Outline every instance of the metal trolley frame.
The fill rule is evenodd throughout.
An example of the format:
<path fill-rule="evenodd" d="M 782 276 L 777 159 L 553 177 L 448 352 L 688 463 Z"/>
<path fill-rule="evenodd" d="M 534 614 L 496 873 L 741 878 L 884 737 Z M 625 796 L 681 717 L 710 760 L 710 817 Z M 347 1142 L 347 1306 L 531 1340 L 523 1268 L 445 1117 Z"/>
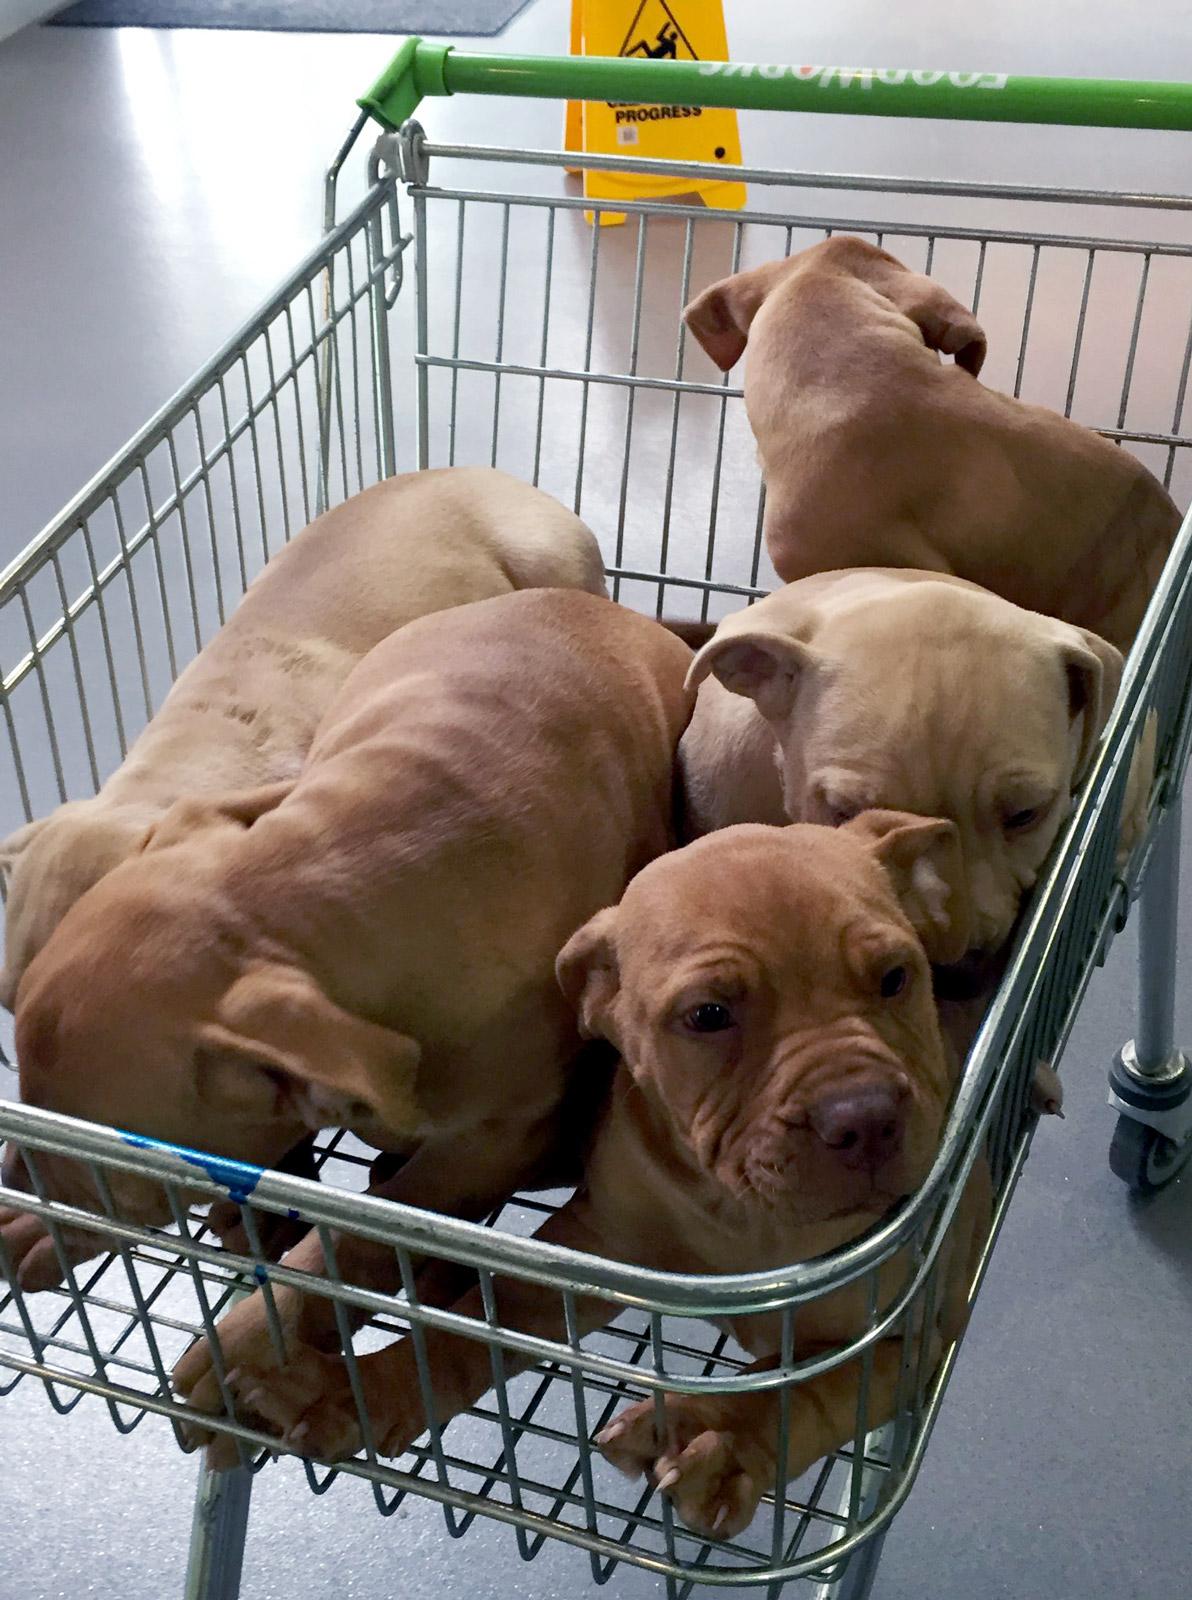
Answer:
<path fill-rule="evenodd" d="M 624 229 L 585 226 L 585 201 L 562 183 L 565 155 L 431 144 L 410 117 L 421 94 L 457 91 L 1192 128 L 1192 93 L 1181 87 L 1003 79 L 1001 97 L 964 98 L 973 75 L 470 57 L 409 41 L 363 106 L 389 128 L 370 156 L 366 197 L 336 222 L 336 180 L 368 117 L 359 118 L 328 175 L 325 237 L 276 293 L 0 577 L 0 830 L 95 789 L 273 549 L 325 506 L 401 468 L 489 460 L 560 494 L 600 533 L 618 597 L 658 614 L 721 616 L 772 584 L 761 541 L 761 492 L 738 387 L 709 367 L 681 329 L 681 305 L 711 278 L 844 229 L 878 239 L 977 307 L 991 332 L 990 381 L 1077 416 L 1140 453 L 1183 501 L 1192 489 L 1184 406 L 1192 355 L 1192 244 L 1038 231 L 1021 223 L 1034 205 L 1123 205 L 1150 216 L 1192 211 L 1192 200 L 746 170 L 757 205 L 742 214 L 639 201 L 603 202 L 628 218 Z M 674 1596 L 700 1585 L 809 1583 L 818 1597 L 857 1600 L 869 1591 L 884 1532 L 914 1481 L 957 1351 L 934 1370 L 912 1352 L 935 1307 L 937 1253 L 974 1161 L 989 1155 L 998 1191 L 982 1272 L 1031 1144 L 1033 1068 L 1059 1058 L 1089 979 L 1142 887 L 1139 1033 L 1113 1071 L 1114 1166 L 1136 1189 L 1162 1184 L 1192 1150 L 1189 1068 L 1171 1038 L 1180 789 L 1191 731 L 1192 523 L 1185 524 L 1135 646 L 1098 759 L 1026 914 L 1004 982 L 972 1049 L 931 1175 L 915 1198 L 835 1256 L 764 1274 L 684 1279 L 572 1254 L 525 1237 L 559 1197 L 521 1196 L 483 1228 L 360 1194 L 369 1157 L 338 1133 L 321 1142 L 320 1181 L 248 1168 L 1 1101 L 0 1136 L 22 1147 L 37 1193 L 0 1192 L 0 1203 L 37 1214 L 60 1246 L 63 1227 L 100 1229 L 109 1251 L 45 1294 L 0 1293 L 0 1395 L 37 1378 L 60 1413 L 94 1396 L 124 1433 L 155 1413 L 180 1433 L 188 1411 L 170 1392 L 170 1366 L 244 1289 L 297 1285 L 331 1298 L 350 1353 L 349 1316 L 368 1318 L 356 1347 L 447 1326 L 489 1346 L 494 1389 L 481 1405 L 392 1463 L 379 1457 L 365 1420 L 363 1453 L 333 1470 L 303 1463 L 316 1495 L 342 1474 L 366 1479 L 384 1516 L 411 1493 L 437 1501 L 454 1536 L 481 1514 L 507 1524 L 527 1560 L 553 1538 L 586 1551 L 597 1584 L 625 1561 L 659 1573 Z M 850 1360 L 861 1374 L 852 1444 L 765 1502 L 750 1530 L 712 1543 L 686 1531 L 651 1487 L 625 1487 L 589 1444 L 626 1396 L 776 1389 L 787 1433 L 801 1382 Z M 219 1478 L 201 1472 L 187 1593 L 208 1600 L 236 1596 L 252 1478 L 277 1444 L 234 1420 L 230 1408 L 212 1425 L 239 1441 L 241 1468 Z M 333 1246 L 333 1229 L 375 1239 L 396 1253 L 404 1290 L 386 1296 L 335 1273 L 317 1283 L 271 1260 L 263 1236 L 270 1218 L 296 1214 Z M 798 1357 L 799 1308 L 846 1283 L 863 1284 L 869 1313 L 856 1337 L 836 1350 Z M 492 1281 L 503 1273 L 535 1280 L 560 1298 L 569 1338 L 540 1340 L 500 1326 Z M 1114 856 L 1131 754 L 1149 718 L 1157 751 L 1150 834 L 1121 872 Z M 421 1301 L 411 1262 L 426 1253 L 476 1273 L 489 1311 L 479 1323 Z M 106 1214 L 101 1219 L 51 1199 L 38 1179 L 38 1152 L 68 1152 L 89 1163 Z M 169 1198 L 175 1225 L 163 1233 L 122 1221 L 107 1180 L 113 1170 L 153 1175 Z M 783 1360 L 772 1373 L 750 1373 L 733 1338 L 708 1327 L 765 1309 L 782 1315 Z M 889 1334 L 905 1335 L 897 1416 L 880 1427 L 868 1412 L 874 1346 Z M 220 1249 L 183 1190 L 240 1201 L 250 1248 L 242 1255 Z M 579 1341 L 576 1298 L 594 1288 L 623 1309 L 609 1330 Z M 937 225 L 907 211 L 940 196 L 972 206 L 972 226 Z M 723 171 L 619 158 L 604 165 L 705 178 Z M 893 1299 L 878 1296 L 877 1272 L 900 1251 L 907 1265 Z M 801 73 L 834 73 L 828 104 Z M 489 244 L 495 274 L 469 248 L 479 229 Z M 533 1370 L 507 1378 L 510 1353 L 532 1355 Z M 1012 218 L 995 228 L 977 221 L 986 206 Z"/>

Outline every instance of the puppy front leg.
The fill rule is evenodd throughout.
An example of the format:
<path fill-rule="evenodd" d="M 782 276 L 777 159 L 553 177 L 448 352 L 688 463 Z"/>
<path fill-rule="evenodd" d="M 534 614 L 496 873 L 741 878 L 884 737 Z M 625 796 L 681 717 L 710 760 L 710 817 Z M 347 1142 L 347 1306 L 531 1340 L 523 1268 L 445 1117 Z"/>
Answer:
<path fill-rule="evenodd" d="M 241 1366 L 233 1383 L 245 1408 L 293 1448 L 328 1461 L 358 1452 L 364 1440 L 347 1358 L 306 1349 L 280 1369 L 257 1371 Z M 381 1351 L 353 1358 L 375 1448 L 385 1456 L 400 1456 L 430 1424 L 413 1338 L 405 1337 Z M 424 1332 L 427 1386 L 433 1401 L 434 1423 L 440 1428 L 477 1401 L 492 1384 L 489 1348 L 481 1341 L 430 1327 Z M 567 1331 L 561 1293 L 531 1281 L 504 1277 L 494 1280 L 497 1322 L 501 1328 L 542 1338 L 561 1339 Z M 577 1197 L 543 1225 L 535 1238 L 592 1253 L 602 1248 L 588 1221 L 586 1202 Z M 618 1308 L 594 1296 L 579 1296 L 575 1302 L 580 1335 L 605 1324 Z M 452 1311 L 481 1323 L 487 1319 L 479 1286 L 456 1302 Z M 533 1357 L 506 1349 L 502 1362 L 509 1378 L 533 1363 Z"/>
<path fill-rule="evenodd" d="M 780 1464 L 778 1444 L 783 1399 L 781 1389 L 734 1395 L 666 1395 L 662 1438 L 658 1437 L 653 1399 L 638 1403 L 619 1415 L 597 1440 L 608 1460 L 632 1476 L 647 1474 L 672 1498 L 681 1521 L 703 1535 L 731 1538 L 751 1523 L 763 1494 L 780 1488 L 853 1439 L 863 1371 L 862 1357 L 790 1387 L 787 1457 Z M 909 1359 L 934 1372 L 946 1346 L 962 1334 L 967 1320 L 970 1290 L 988 1233 L 992 1211 L 992 1181 L 987 1162 L 980 1160 L 974 1166 L 947 1238 L 939 1265 L 941 1296 L 925 1352 L 917 1336 Z M 896 1413 L 904 1351 L 902 1339 L 882 1340 L 873 1347 L 866 1424 L 870 1430 L 891 1421 Z M 799 1346 L 800 1358 L 837 1347 L 826 1343 Z M 756 1361 L 748 1370 L 759 1373 L 775 1369 L 777 1356 Z"/>
<path fill-rule="evenodd" d="M 653 1398 L 636 1404 L 613 1421 L 596 1440 L 608 1460 L 630 1476 L 647 1475 L 669 1496 L 682 1523 L 705 1537 L 731 1538 L 749 1526 L 765 1493 L 777 1491 L 825 1456 L 847 1444 L 853 1438 L 862 1368 L 859 1359 L 790 1388 L 788 1442 L 785 1463 L 779 1463 L 778 1443 L 782 1402 L 781 1390 L 729 1395 L 668 1394 L 665 1398 L 662 1438 L 657 1425 Z M 893 1417 L 902 1361 L 902 1341 L 886 1340 L 875 1346 L 870 1379 L 868 1427 L 878 1427 Z M 755 1362 L 747 1371 L 760 1373 L 775 1368 L 776 1356 Z"/>
<path fill-rule="evenodd" d="M 369 1190 L 379 1197 L 469 1221 L 481 1221 L 525 1183 L 554 1137 L 553 1119 L 544 1119 L 527 1124 L 518 1122 L 424 1143 L 395 1171 Z M 396 1254 L 391 1248 L 352 1234 L 333 1234 L 337 1268 L 343 1281 L 395 1294 L 400 1286 Z M 440 1306 L 454 1303 L 473 1274 L 453 1263 L 414 1257 L 420 1299 Z M 304 1314 L 302 1328 L 306 1342 L 325 1348 L 338 1342 L 333 1308 L 323 1297 L 313 1296 Z M 310 1270 L 326 1273 L 321 1263 Z M 354 1313 L 349 1313 L 353 1326 L 358 1325 Z"/>
<path fill-rule="evenodd" d="M 207 1215 L 208 1226 L 219 1240 L 221 1248 L 240 1254 L 250 1254 L 251 1246 L 241 1207 L 231 1199 L 212 1203 Z M 263 1253 L 271 1260 L 278 1260 L 306 1234 L 307 1226 L 300 1221 L 261 1211 L 257 1218 L 258 1233 Z M 318 1181 L 318 1172 L 314 1157 L 314 1136 L 310 1135 L 302 1140 L 277 1162 L 275 1171 Z"/>
<path fill-rule="evenodd" d="M 479 1220 L 512 1192 L 538 1158 L 550 1131 L 546 1123 L 512 1125 L 424 1143 L 397 1172 L 373 1192 L 380 1197 L 471 1220 Z M 224 1369 L 238 1377 L 303 1367 L 307 1387 L 323 1353 L 337 1348 L 340 1341 L 334 1301 L 324 1295 L 278 1284 L 270 1289 L 282 1335 L 284 1355 L 276 1347 L 264 1293 L 258 1290 L 231 1308 L 216 1329 Z M 331 1234 L 339 1280 L 392 1295 L 401 1286 L 394 1249 L 380 1242 L 338 1232 Z M 210 1339 L 201 1339 L 182 1358 L 172 1373 L 173 1388 L 197 1411 L 216 1416 L 226 1409 Z M 283 1259 L 283 1265 L 317 1278 L 328 1276 L 328 1265 L 318 1231 L 311 1230 Z M 236 1465 L 238 1457 L 233 1439 L 192 1427 L 193 1439 L 210 1446 L 209 1463 L 215 1471 Z M 452 1300 L 458 1287 L 448 1272 L 449 1294 L 440 1287 L 428 1290 L 427 1299 L 439 1304 Z M 253 1417 L 237 1400 L 236 1413 L 246 1422 Z M 246 1391 L 244 1383 L 229 1384 L 235 1399 Z M 354 1327 L 361 1320 L 349 1310 L 349 1321 Z"/>

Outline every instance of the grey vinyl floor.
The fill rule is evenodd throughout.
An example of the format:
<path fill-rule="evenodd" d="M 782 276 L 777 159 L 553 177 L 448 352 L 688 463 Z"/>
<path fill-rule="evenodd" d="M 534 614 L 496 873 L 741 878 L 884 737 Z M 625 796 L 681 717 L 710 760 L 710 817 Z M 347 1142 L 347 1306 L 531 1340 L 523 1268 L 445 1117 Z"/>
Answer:
<path fill-rule="evenodd" d="M 250 310 L 317 237 L 321 170 L 391 45 L 385 38 L 30 29 L 0 44 L 0 569 Z M 1169 1600 L 1192 1587 L 1192 1178 L 1147 1203 L 1130 1202 L 1105 1165 L 1112 1120 L 1104 1104 L 1104 1069 L 1132 1026 L 1135 929 L 1129 928 L 1094 981 L 1066 1057 L 1067 1120 L 1042 1128 L 1004 1233 L 918 1485 L 888 1541 L 875 1592 L 879 1600 L 1110 1600 Z M 56 1600 L 57 1596 L 160 1600 L 182 1593 L 195 1467 L 152 1422 L 124 1441 L 90 1401 L 63 1422 L 29 1382 L 0 1404 L 0 1600 Z M 739 59 L 848 61 L 1135 77 L 1192 78 L 1192 38 L 1180 0 L 1153 0 L 1142 12 L 1098 3 L 961 8 L 914 0 L 896 8 L 855 0 L 814 12 L 729 0 L 729 45 Z M 507 1530 L 479 1523 L 460 1544 L 448 1538 L 436 1509 L 420 1502 L 382 1523 L 364 1487 L 341 1481 L 326 1501 L 310 1498 L 292 1466 L 265 1471 L 256 1489 L 243 1582 L 244 1600 L 380 1600 L 383 1596 L 574 1597 L 589 1590 L 586 1561 L 560 1546 L 523 1567 Z M 1146 190 L 1187 189 L 1189 136 L 896 123 L 822 117 L 778 124 L 750 115 L 741 119 L 747 157 L 758 165 Z M 557 107 L 457 100 L 428 103 L 423 120 L 441 138 L 555 147 L 560 127 Z M 491 48 L 554 51 L 566 47 L 564 0 L 536 0 Z M 1187 219 L 1084 214 L 1045 222 L 1186 240 Z M 622 1567 L 610 1585 L 616 1597 L 662 1593 L 657 1579 Z M 1184 965 L 1177 1004 L 1182 1039 L 1192 1044 L 1192 1007 Z M 496 244 L 482 229 L 469 243 L 479 272 Z M 963 203 L 933 202 L 935 217 L 966 221 Z M 631 288 L 632 261 L 622 255 L 611 280 Z"/>

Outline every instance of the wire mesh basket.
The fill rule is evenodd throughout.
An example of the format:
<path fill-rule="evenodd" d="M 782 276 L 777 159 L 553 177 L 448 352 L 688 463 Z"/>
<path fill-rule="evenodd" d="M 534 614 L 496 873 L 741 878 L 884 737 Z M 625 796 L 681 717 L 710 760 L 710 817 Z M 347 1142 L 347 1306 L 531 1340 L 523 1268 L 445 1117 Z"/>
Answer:
<path fill-rule="evenodd" d="M 689 341 L 678 313 L 704 283 L 845 229 L 873 239 L 977 309 L 989 335 L 988 382 L 1071 415 L 1134 449 L 1183 504 L 1192 495 L 1192 463 L 1182 421 L 1192 350 L 1192 245 L 1040 231 L 1032 205 L 1085 203 L 1072 195 L 746 171 L 756 204 L 743 214 L 618 199 L 626 228 L 588 227 L 583 210 L 601 207 L 564 187 L 561 156 L 432 145 L 414 123 L 372 155 L 367 192 L 253 318 L 0 576 L 0 832 L 96 788 L 272 552 L 323 508 L 402 468 L 490 461 L 558 495 L 599 533 L 618 599 L 658 615 L 719 617 L 775 584 L 761 541 L 762 493 L 740 390 Z M 412 1493 L 438 1501 L 453 1535 L 482 1515 L 509 1524 L 524 1558 L 556 1538 L 587 1551 L 597 1583 L 626 1561 L 663 1576 L 673 1594 L 697 1584 L 813 1582 L 832 1595 L 865 1593 L 884 1529 L 912 1486 L 957 1350 L 929 1356 L 928 1329 L 942 1293 L 941 1249 L 977 1163 L 989 1159 L 997 1192 L 981 1272 L 1030 1147 L 1029 1082 L 1038 1061 L 1057 1061 L 1092 971 L 1120 928 L 1150 855 L 1170 880 L 1178 844 L 1174 811 L 1188 750 L 1192 532 L 1184 528 L 1135 646 L 1099 757 L 1028 910 L 1001 989 L 974 1043 L 930 1177 L 912 1201 L 834 1256 L 765 1273 L 686 1279 L 574 1254 L 528 1238 L 561 1196 L 521 1196 L 484 1227 L 394 1205 L 364 1193 L 371 1155 L 341 1133 L 321 1139 L 309 1175 L 266 1172 L 0 1101 L 0 1135 L 21 1152 L 35 1192 L 0 1189 L 0 1202 L 37 1218 L 61 1247 L 66 1281 L 54 1292 L 0 1294 L 0 1395 L 38 1378 L 58 1411 L 100 1398 L 121 1433 L 161 1415 L 183 1439 L 188 1410 L 170 1388 L 171 1367 L 238 1297 L 260 1287 L 268 1303 L 296 1287 L 331 1304 L 359 1401 L 359 1360 L 407 1330 L 427 1416 L 435 1415 L 424 1345 L 435 1330 L 454 1330 L 489 1349 L 492 1391 L 475 1409 L 390 1461 L 362 1417 L 363 1448 L 335 1469 L 304 1463 L 316 1494 L 341 1473 L 367 1480 L 383 1515 Z M 855 1405 L 839 1449 L 766 1497 L 752 1525 L 731 1540 L 692 1534 L 653 1487 L 619 1479 L 591 1444 L 627 1397 L 770 1395 L 785 1439 L 797 1431 L 807 1385 L 844 1367 L 856 1374 Z M 1123 876 L 1114 856 L 1130 757 L 1148 714 L 1158 721 L 1152 834 Z M 230 1401 L 211 1429 L 238 1442 L 241 1468 L 206 1489 L 226 1513 L 221 1538 L 242 1537 L 249 1478 L 279 1443 L 236 1422 Z M 506 1277 L 540 1284 L 554 1298 L 563 1337 L 520 1334 L 499 1320 L 497 1284 Z M 106 1211 L 100 1218 L 53 1199 L 39 1176 L 39 1153 L 70 1153 L 88 1163 Z M 829 1350 L 800 1350 L 800 1309 L 834 1292 L 857 1296 L 856 1332 Z M 152 1176 L 168 1195 L 174 1226 L 155 1231 L 122 1220 L 109 1178 L 121 1170 Z M 421 1294 L 416 1264 L 429 1255 L 478 1282 L 485 1314 L 471 1322 Z M 313 1280 L 275 1261 L 277 1229 L 297 1219 L 320 1232 L 333 1270 Z M 374 1240 L 401 1288 L 383 1293 L 335 1267 L 337 1238 Z M 780 1323 L 782 1358 L 767 1372 L 750 1371 L 733 1327 L 764 1313 Z M 923 221 L 934 189 L 981 209 L 1014 209 L 1000 228 Z M 240 1203 L 247 1245 L 221 1249 L 195 1196 Z M 70 1266 L 62 1240 L 71 1228 L 103 1233 L 105 1254 L 85 1267 Z M 610 1327 L 581 1339 L 578 1303 L 595 1291 L 619 1311 Z M 891 1342 L 899 1354 L 893 1401 L 876 1403 L 873 1368 Z M 194 1592 L 235 1593 L 226 1571 Z M 1123 199 L 1135 226 L 1152 202 Z"/>

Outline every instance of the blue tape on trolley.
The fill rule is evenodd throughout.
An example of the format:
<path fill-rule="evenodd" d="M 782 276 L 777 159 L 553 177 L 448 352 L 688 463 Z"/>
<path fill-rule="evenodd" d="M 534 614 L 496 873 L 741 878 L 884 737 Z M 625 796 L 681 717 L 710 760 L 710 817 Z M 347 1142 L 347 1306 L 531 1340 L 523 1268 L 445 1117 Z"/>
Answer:
<path fill-rule="evenodd" d="M 201 1168 L 211 1180 L 226 1187 L 232 1200 L 238 1204 L 250 1197 L 262 1177 L 264 1169 L 231 1159 L 215 1156 L 122 1130 L 121 1137 L 133 1147 L 160 1151 L 177 1157 L 190 1165 Z"/>

